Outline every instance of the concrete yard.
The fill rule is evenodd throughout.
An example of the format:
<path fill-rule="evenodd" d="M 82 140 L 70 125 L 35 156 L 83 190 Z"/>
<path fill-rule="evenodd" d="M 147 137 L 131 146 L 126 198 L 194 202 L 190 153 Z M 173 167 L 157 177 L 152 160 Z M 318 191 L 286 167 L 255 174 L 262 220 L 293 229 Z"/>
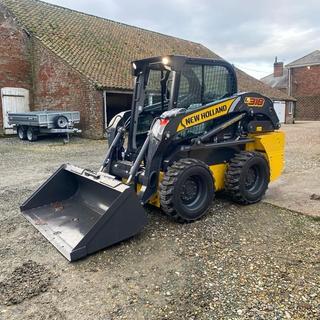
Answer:
<path fill-rule="evenodd" d="M 283 125 L 283 129 L 286 133 L 286 165 L 285 170 L 281 178 L 276 182 L 271 185 L 266 197 L 265 202 L 277 205 L 295 211 L 313 216 L 320 216 L 320 122 L 298 122 L 294 125 Z"/>
<path fill-rule="evenodd" d="M 194 223 L 181 225 L 173 222 L 159 211 L 148 207 L 150 223 L 142 233 L 132 239 L 72 264 L 63 258 L 19 213 L 19 205 L 62 163 L 69 162 L 79 166 L 94 169 L 99 167 L 105 152 L 105 142 L 74 138 L 69 145 L 64 145 L 59 139 L 39 141 L 35 143 L 21 142 L 16 138 L 0 139 L 0 319 L 174 319 L 320 319 L 320 235 L 319 200 L 311 200 L 312 194 L 319 194 L 320 168 L 319 155 L 320 123 L 299 123 L 293 126 L 284 126 L 287 136 L 287 163 L 284 175 L 281 181 L 272 185 L 263 203 L 244 207 L 233 204 L 222 198 L 217 199 L 206 217 Z"/>

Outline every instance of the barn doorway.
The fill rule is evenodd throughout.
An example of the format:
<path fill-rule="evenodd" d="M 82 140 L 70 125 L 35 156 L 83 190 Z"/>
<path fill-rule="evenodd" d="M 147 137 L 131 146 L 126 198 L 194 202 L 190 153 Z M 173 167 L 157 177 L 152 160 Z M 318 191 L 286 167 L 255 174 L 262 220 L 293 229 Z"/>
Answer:
<path fill-rule="evenodd" d="M 105 124 L 105 129 L 113 117 L 120 112 L 124 111 L 129 110 L 131 109 L 132 99 L 132 92 L 104 92 L 105 106 L 104 110 Z"/>

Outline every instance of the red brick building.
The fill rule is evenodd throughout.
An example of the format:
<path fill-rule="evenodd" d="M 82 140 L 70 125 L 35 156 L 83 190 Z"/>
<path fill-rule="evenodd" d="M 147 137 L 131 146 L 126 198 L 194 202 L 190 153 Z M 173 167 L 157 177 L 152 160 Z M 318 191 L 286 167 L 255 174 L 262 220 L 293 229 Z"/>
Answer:
<path fill-rule="evenodd" d="M 295 118 L 298 120 L 320 120 L 320 50 L 317 50 L 284 66 L 282 62 L 274 62 L 274 73 L 262 79 L 263 82 L 292 96 L 296 99 Z"/>
<path fill-rule="evenodd" d="M 94 138 L 102 137 L 105 126 L 114 114 L 130 107 L 132 95 L 131 61 L 136 59 L 167 54 L 176 54 L 221 59 L 219 56 L 200 44 L 165 35 L 71 10 L 35 0 L 0 0 L 0 88 L 2 93 L 0 104 L 0 133 L 3 129 L 6 115 L 3 114 L 6 88 L 21 88 L 28 93 L 28 102 L 31 110 L 51 109 L 56 110 L 79 110 L 81 114 L 81 126 L 84 136 Z M 256 91 L 266 95 L 275 100 L 291 101 L 287 94 L 271 88 L 237 69 L 240 91 Z M 13 98 L 23 98 L 20 93 Z"/>
<path fill-rule="evenodd" d="M 320 120 L 320 50 L 317 50 L 301 58 L 290 63 L 286 66 L 288 69 L 288 92 L 297 99 L 297 104 L 296 115 L 297 119 L 306 120 Z"/>

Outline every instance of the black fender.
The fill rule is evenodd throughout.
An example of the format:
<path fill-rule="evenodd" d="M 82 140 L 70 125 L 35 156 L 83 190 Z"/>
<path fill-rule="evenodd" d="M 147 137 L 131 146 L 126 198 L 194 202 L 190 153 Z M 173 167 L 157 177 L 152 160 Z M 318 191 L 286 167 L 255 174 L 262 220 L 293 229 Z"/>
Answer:
<path fill-rule="evenodd" d="M 280 122 L 278 117 L 273 106 L 273 101 L 269 98 L 258 93 L 252 92 L 246 92 L 238 94 L 239 101 L 235 105 L 233 109 L 229 110 L 229 113 L 234 112 L 246 112 L 252 120 L 259 118 L 263 118 L 260 120 L 265 120 L 270 121 L 274 130 L 280 129 Z"/>

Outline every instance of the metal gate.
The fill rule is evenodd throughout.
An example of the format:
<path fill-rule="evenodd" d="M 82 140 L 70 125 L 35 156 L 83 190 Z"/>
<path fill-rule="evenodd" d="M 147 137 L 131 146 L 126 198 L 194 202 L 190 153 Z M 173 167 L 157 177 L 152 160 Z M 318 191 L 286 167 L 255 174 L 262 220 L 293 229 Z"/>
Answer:
<path fill-rule="evenodd" d="M 8 124 L 8 112 L 26 112 L 30 111 L 29 104 L 29 90 L 22 88 L 11 88 L 7 87 L 1 89 L 2 112 L 3 116 L 3 126 L 5 134 L 13 134 L 14 132 L 13 127 Z"/>

